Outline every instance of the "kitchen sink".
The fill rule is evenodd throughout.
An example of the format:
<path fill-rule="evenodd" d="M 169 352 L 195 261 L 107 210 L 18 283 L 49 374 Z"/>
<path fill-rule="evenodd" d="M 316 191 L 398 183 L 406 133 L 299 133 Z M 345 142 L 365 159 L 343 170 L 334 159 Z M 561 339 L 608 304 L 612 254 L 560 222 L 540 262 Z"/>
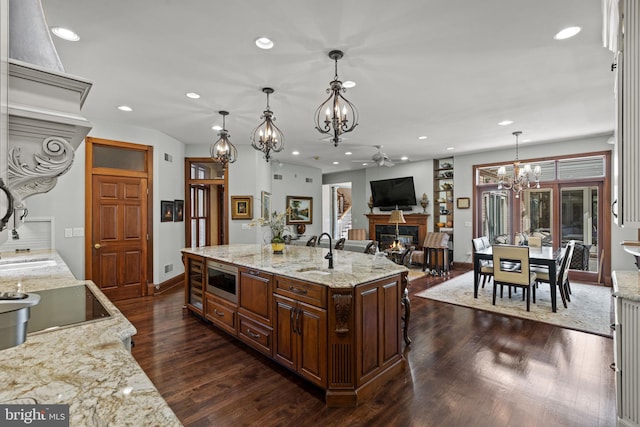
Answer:
<path fill-rule="evenodd" d="M 48 267 L 52 267 L 57 264 L 55 260 L 47 258 L 34 258 L 30 259 L 16 260 L 9 259 L 4 261 L 0 261 L 0 272 L 4 272 L 22 270 L 40 268 Z"/>

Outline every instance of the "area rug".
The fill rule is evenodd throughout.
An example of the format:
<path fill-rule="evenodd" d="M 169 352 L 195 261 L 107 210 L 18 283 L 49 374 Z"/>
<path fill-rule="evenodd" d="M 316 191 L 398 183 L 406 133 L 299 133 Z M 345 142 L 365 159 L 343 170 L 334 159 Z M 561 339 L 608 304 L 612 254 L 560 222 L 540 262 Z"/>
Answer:
<path fill-rule="evenodd" d="M 572 293 L 568 308 L 564 308 L 558 293 L 557 313 L 551 312 L 551 298 L 548 284 L 540 284 L 536 292 L 536 304 L 531 303 L 530 313 L 526 311 L 526 302 L 522 301 L 521 292 L 509 299 L 505 288 L 504 298 L 497 296 L 496 305 L 492 305 L 492 298 L 493 282 L 486 284 L 484 289 L 480 286 L 477 299 L 473 297 L 473 271 L 467 273 L 415 294 L 420 297 L 505 315 L 537 321 L 561 327 L 609 337 L 611 333 L 609 326 L 611 322 L 612 304 L 611 288 L 600 286 L 571 282 Z"/>

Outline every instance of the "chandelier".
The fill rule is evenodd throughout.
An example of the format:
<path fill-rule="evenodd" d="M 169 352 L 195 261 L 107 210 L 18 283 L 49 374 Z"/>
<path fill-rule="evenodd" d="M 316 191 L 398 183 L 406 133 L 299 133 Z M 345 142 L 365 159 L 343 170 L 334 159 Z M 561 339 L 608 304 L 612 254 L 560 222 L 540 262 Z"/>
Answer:
<path fill-rule="evenodd" d="M 513 164 L 513 176 L 507 176 L 505 166 L 500 166 L 498 169 L 498 177 L 499 181 L 498 185 L 498 189 L 510 189 L 514 191 L 516 199 L 518 198 L 521 191 L 526 188 L 530 188 L 532 175 L 535 183 L 535 188 L 540 188 L 539 179 L 541 172 L 541 168 L 538 164 L 532 170 L 531 165 L 528 164 L 522 165 L 518 158 L 518 137 L 523 133 L 520 131 L 516 131 L 512 133 L 516 138 L 516 155 Z"/>
<path fill-rule="evenodd" d="M 356 107 L 341 94 L 346 91 L 338 77 L 337 64 L 339 59 L 343 58 L 343 52 L 339 50 L 332 50 L 328 55 L 331 59 L 335 61 L 335 73 L 334 80 L 330 82 L 330 87 L 326 90 L 329 96 L 317 109 L 315 115 L 315 120 L 316 128 L 320 133 L 333 135 L 330 140 L 337 147 L 343 133 L 351 132 L 358 125 L 358 113 Z"/>
<path fill-rule="evenodd" d="M 230 113 L 226 111 L 219 111 L 219 113 L 223 119 L 223 123 L 222 128 L 218 134 L 219 138 L 212 146 L 210 150 L 211 158 L 222 163 L 223 169 L 226 169 L 229 163 L 234 163 L 237 159 L 237 148 L 230 142 L 229 137 L 230 137 L 229 133 L 226 129 L 225 118 Z"/>
<path fill-rule="evenodd" d="M 274 89 L 266 87 L 261 90 L 267 95 L 267 106 L 260 118 L 263 120 L 253 132 L 251 138 L 253 148 L 264 153 L 265 162 L 269 162 L 270 156 L 270 152 L 280 152 L 284 147 L 284 136 L 282 132 L 273 122 L 276 120 L 269 106 L 269 95 L 273 93 Z"/>

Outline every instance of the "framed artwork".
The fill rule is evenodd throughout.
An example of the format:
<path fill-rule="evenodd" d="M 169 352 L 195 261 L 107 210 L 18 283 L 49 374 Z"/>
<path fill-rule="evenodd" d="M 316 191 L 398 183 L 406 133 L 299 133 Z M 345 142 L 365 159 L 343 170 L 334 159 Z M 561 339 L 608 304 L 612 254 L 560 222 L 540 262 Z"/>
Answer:
<path fill-rule="evenodd" d="M 184 201 L 182 200 L 174 200 L 174 214 L 173 221 L 176 222 L 182 222 L 184 219 Z"/>
<path fill-rule="evenodd" d="M 253 196 L 231 196 L 231 214 L 232 220 L 241 219 L 246 219 L 250 220 L 253 219 L 253 215 L 252 204 Z"/>
<path fill-rule="evenodd" d="M 460 197 L 462 198 L 457 198 L 457 208 L 462 209 L 466 209 L 470 208 L 470 198 L 466 197 Z"/>
<path fill-rule="evenodd" d="M 172 222 L 174 218 L 174 202 L 172 201 L 161 201 L 161 222 Z"/>
<path fill-rule="evenodd" d="M 261 216 L 264 220 L 268 220 L 270 218 L 271 206 L 271 193 L 265 191 L 261 191 Z"/>
<path fill-rule="evenodd" d="M 313 208 L 312 204 L 313 200 L 312 197 L 292 196 L 287 196 L 286 199 L 287 224 L 312 224 L 312 214 Z"/>

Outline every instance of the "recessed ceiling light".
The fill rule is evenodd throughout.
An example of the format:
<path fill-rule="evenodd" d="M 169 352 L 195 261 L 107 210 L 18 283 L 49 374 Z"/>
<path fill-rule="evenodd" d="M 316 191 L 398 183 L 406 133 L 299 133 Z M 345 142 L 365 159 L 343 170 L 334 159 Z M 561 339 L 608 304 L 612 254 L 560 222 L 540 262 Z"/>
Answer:
<path fill-rule="evenodd" d="M 447 147 L 446 149 L 447 151 L 451 151 L 455 149 L 455 147 Z"/>
<path fill-rule="evenodd" d="M 407 156 L 403 156 L 399 159 L 403 161 L 409 160 L 408 159 L 408 157 Z"/>
<path fill-rule="evenodd" d="M 130 112 L 134 110 L 130 107 L 126 105 L 121 105 L 117 107 L 118 110 L 126 112 Z"/>
<path fill-rule="evenodd" d="M 524 139 L 520 142 L 524 143 L 527 143 L 532 141 L 532 139 L 528 138 L 530 139 Z"/>
<path fill-rule="evenodd" d="M 195 99 L 199 99 L 200 97 L 201 96 L 197 93 L 193 92 L 190 92 L 186 93 L 186 95 L 188 98 Z"/>
<path fill-rule="evenodd" d="M 258 48 L 267 50 L 273 48 L 274 44 L 272 40 L 266 37 L 260 37 L 255 40 L 255 43 Z"/>
<path fill-rule="evenodd" d="M 554 39 L 559 40 L 564 40 L 572 37 L 576 35 L 581 31 L 581 27 L 575 26 L 571 26 L 573 27 L 568 27 L 563 29 L 557 33 L 554 37 Z"/>
<path fill-rule="evenodd" d="M 348 155 L 352 155 L 352 152 L 348 151 L 344 153 L 346 154 L 344 155 L 350 156 Z"/>
<path fill-rule="evenodd" d="M 69 41 L 76 41 L 80 40 L 80 38 L 78 34 L 71 30 L 66 28 L 60 27 L 52 27 L 51 30 L 53 34 L 62 39 Z"/>
<path fill-rule="evenodd" d="M 300 152 L 296 150 L 297 151 L 293 151 L 292 154 L 293 155 L 297 156 L 298 154 L 299 156 Z"/>
<path fill-rule="evenodd" d="M 218 125 L 213 125 L 212 128 L 213 129 L 211 130 L 218 131 L 222 130 L 222 126 Z"/>
<path fill-rule="evenodd" d="M 365 162 L 366 163 L 362 163 L 363 166 L 367 166 L 369 164 Z"/>
<path fill-rule="evenodd" d="M 340 163 L 337 161 L 332 162 L 333 165 L 337 165 Z"/>
<path fill-rule="evenodd" d="M 353 81 L 347 81 L 343 82 L 343 87 L 346 88 L 352 88 L 356 86 L 356 83 Z"/>
<path fill-rule="evenodd" d="M 419 136 L 418 139 L 421 140 L 426 140 L 427 138 L 427 136 L 423 135 L 424 136 Z"/>
<path fill-rule="evenodd" d="M 498 125 L 503 126 L 509 125 L 513 123 L 513 121 L 509 120 L 504 120 L 500 122 L 499 121 Z"/>

